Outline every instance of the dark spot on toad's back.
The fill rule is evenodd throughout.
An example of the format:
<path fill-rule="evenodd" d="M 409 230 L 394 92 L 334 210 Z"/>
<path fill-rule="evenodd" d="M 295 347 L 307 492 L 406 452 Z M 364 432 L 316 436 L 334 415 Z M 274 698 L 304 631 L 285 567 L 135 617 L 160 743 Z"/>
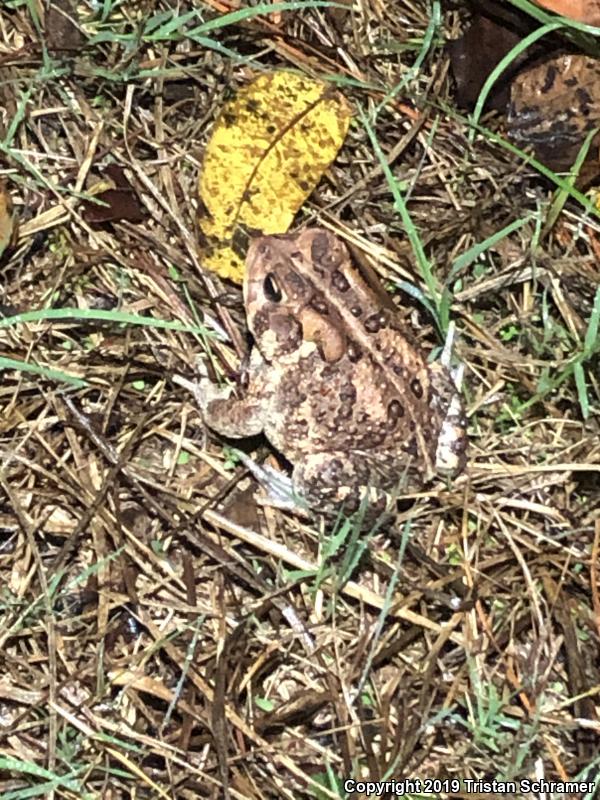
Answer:
<path fill-rule="evenodd" d="M 329 243 L 329 237 L 323 232 L 319 232 L 314 237 L 311 246 L 311 258 L 314 263 L 317 263 L 323 260 L 327 254 Z"/>
<path fill-rule="evenodd" d="M 325 384 L 336 376 L 338 372 L 336 365 L 327 363 L 323 367 L 320 374 L 323 384 Z"/>
<path fill-rule="evenodd" d="M 337 415 L 340 420 L 346 420 L 352 418 L 353 408 L 353 403 L 349 401 L 340 403 Z"/>
<path fill-rule="evenodd" d="M 385 315 L 380 312 L 378 312 L 368 317 L 364 322 L 364 326 L 368 333 L 376 333 L 384 327 L 385 327 Z"/>
<path fill-rule="evenodd" d="M 349 359 L 352 363 L 356 363 L 360 360 L 361 354 L 361 350 L 355 342 L 349 341 L 347 348 L 347 354 Z"/>
<path fill-rule="evenodd" d="M 408 455 L 416 456 L 418 451 L 417 445 L 415 439 L 411 439 L 403 444 L 402 448 Z"/>
<path fill-rule="evenodd" d="M 337 459 L 332 459 L 329 463 L 329 467 L 328 471 L 329 475 L 333 478 L 340 475 L 343 469 L 343 464 L 341 460 L 336 458 Z"/>
<path fill-rule="evenodd" d="M 332 274 L 332 283 L 335 289 L 341 292 L 346 292 L 350 287 L 349 282 L 341 271 L 335 270 Z"/>
<path fill-rule="evenodd" d="M 329 309 L 328 305 L 322 296 L 316 296 L 310 301 L 310 306 L 320 314 L 327 316 Z"/>
<path fill-rule="evenodd" d="M 467 443 L 467 438 L 461 438 L 451 442 L 451 450 L 454 455 L 460 456 L 465 452 Z"/>
<path fill-rule="evenodd" d="M 582 87 L 578 87 L 575 92 L 576 98 L 580 104 L 580 112 L 587 116 L 590 112 L 590 105 L 592 102 L 592 97 L 586 89 Z"/>
<path fill-rule="evenodd" d="M 282 352 L 291 353 L 299 347 L 302 341 L 302 337 L 303 333 L 301 324 L 291 316 L 286 314 L 276 314 L 269 317 L 264 330 L 270 330 L 275 334 L 279 346 Z"/>
<path fill-rule="evenodd" d="M 350 419 L 353 416 L 355 404 L 355 398 L 347 398 L 345 399 L 341 399 L 338 409 L 338 415 L 339 419 L 346 420 Z"/>
<path fill-rule="evenodd" d="M 417 378 L 413 378 L 410 383 L 410 387 L 414 395 L 419 399 L 423 397 L 423 387 L 421 383 Z"/>
<path fill-rule="evenodd" d="M 388 429 L 393 430 L 396 426 L 399 420 L 404 416 L 405 412 L 403 405 L 399 400 L 395 399 L 389 403 L 387 408 L 388 420 Z"/>
<path fill-rule="evenodd" d="M 303 277 L 294 271 L 285 271 L 285 265 L 279 265 L 280 274 L 285 274 L 288 287 L 294 298 L 305 293 L 307 289 L 307 284 Z"/>
<path fill-rule="evenodd" d="M 370 434 L 365 443 L 366 446 L 371 447 L 376 447 L 382 444 L 385 440 L 386 436 L 386 430 L 374 429 Z"/>
<path fill-rule="evenodd" d="M 355 402 L 357 394 L 356 389 L 351 383 L 347 383 L 340 389 L 340 398 L 343 402 L 348 401 Z"/>
<path fill-rule="evenodd" d="M 550 65 L 547 70 L 544 83 L 540 91 L 544 94 L 550 91 L 554 85 L 555 79 L 557 75 L 557 70 L 554 65 Z"/>

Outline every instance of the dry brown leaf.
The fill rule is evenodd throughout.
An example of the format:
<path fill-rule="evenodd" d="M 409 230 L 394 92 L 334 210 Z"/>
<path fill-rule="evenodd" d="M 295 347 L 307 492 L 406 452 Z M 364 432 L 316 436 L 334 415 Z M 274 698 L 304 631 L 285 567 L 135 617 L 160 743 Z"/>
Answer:
<path fill-rule="evenodd" d="M 600 26 L 600 0 L 534 0 L 536 4 L 546 9 L 576 21 L 595 26 Z"/>
<path fill-rule="evenodd" d="M 477 8 L 468 27 L 458 39 L 448 42 L 447 49 L 456 86 L 455 99 L 462 108 L 473 108 L 486 81 L 492 71 L 514 47 L 537 27 L 537 23 L 530 17 L 504 2 L 494 1 Z M 532 44 L 512 59 L 492 86 L 486 101 L 486 107 L 504 111 L 509 101 L 510 86 L 516 74 L 528 63 L 548 52 L 548 40 Z"/>
<path fill-rule="evenodd" d="M 139 223 L 145 218 L 146 214 L 134 189 L 125 175 L 123 168 L 118 165 L 113 164 L 107 166 L 103 171 L 103 176 L 108 182 L 105 189 L 93 195 L 96 200 L 102 201 L 103 205 L 89 200 L 84 201 L 82 208 L 82 216 L 90 225 L 100 225 L 125 220 L 134 223 Z"/>
<path fill-rule="evenodd" d="M 46 28 L 48 47 L 52 50 L 79 51 L 86 43 L 86 39 L 78 26 L 78 14 L 76 5 L 70 0 L 51 0 L 46 13 Z"/>

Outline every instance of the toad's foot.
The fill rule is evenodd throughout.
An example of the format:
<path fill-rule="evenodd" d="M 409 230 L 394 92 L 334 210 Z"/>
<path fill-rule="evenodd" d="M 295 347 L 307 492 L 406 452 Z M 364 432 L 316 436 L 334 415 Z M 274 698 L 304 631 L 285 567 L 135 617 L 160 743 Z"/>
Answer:
<path fill-rule="evenodd" d="M 306 516 L 310 512 L 306 501 L 295 491 L 292 479 L 284 473 L 266 464 L 260 465 L 244 452 L 235 449 L 235 454 L 256 479 L 267 494 L 267 497 L 258 499 L 259 504 L 290 511 Z"/>

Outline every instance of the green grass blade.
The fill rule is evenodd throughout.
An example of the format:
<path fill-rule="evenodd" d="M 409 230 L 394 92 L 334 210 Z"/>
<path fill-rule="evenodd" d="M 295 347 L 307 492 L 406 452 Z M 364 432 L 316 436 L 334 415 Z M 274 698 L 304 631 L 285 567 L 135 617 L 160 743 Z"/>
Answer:
<path fill-rule="evenodd" d="M 437 1 L 433 3 L 430 14 L 427 28 L 424 35 L 422 45 L 412 66 L 397 84 L 386 94 L 382 100 L 376 107 L 373 116 L 376 117 L 383 108 L 405 88 L 410 81 L 416 78 L 423 63 L 433 43 L 435 33 L 442 25 L 440 4 Z"/>
<path fill-rule="evenodd" d="M 185 25 L 192 20 L 200 16 L 200 10 L 196 9 L 180 16 L 172 16 L 156 30 L 151 32 L 156 23 L 156 18 L 151 18 L 146 25 L 143 37 L 145 41 L 153 41 L 170 40 L 177 36 L 184 36 L 188 38 L 195 38 L 216 30 L 256 17 L 282 11 L 302 10 L 307 8 L 330 7 L 347 8 L 343 5 L 329 0 L 286 0 L 277 4 L 276 10 L 271 3 L 264 3 L 251 7 L 242 8 L 218 16 L 205 22 L 190 30 L 185 30 Z"/>
<path fill-rule="evenodd" d="M 114 6 L 113 5 L 112 0 L 103 0 L 103 2 L 100 19 L 103 23 L 108 19 L 110 14 L 113 10 Z"/>
<path fill-rule="evenodd" d="M 533 218 L 534 214 L 530 214 L 525 217 L 516 220 L 490 236 L 481 242 L 477 243 L 455 259 L 453 263 L 449 275 L 448 282 L 460 271 L 469 266 L 479 258 L 482 254 L 512 233 L 518 230 L 526 224 Z"/>
<path fill-rule="evenodd" d="M 180 16 L 170 12 L 162 12 L 149 19 L 144 26 L 143 38 L 146 40 L 160 40 L 165 39 L 169 40 L 173 38 L 173 34 L 181 35 L 186 24 L 199 16 L 200 10 L 196 9 Z"/>
<path fill-rule="evenodd" d="M 583 418 L 588 419 L 589 417 L 590 407 L 585 375 L 585 372 L 582 365 L 579 361 L 574 364 L 573 369 L 574 376 L 577 390 L 578 398 Z"/>
<path fill-rule="evenodd" d="M 600 211 L 591 200 L 574 187 L 570 185 L 567 179 L 563 179 L 559 175 L 539 161 L 532 155 L 527 153 L 500 135 L 482 125 L 473 123 L 477 131 L 490 141 L 514 155 L 516 155 L 536 169 L 539 173 L 545 177 L 561 189 L 565 189 L 570 197 L 575 200 L 589 213 L 600 218 Z M 459 120 L 460 115 L 456 115 Z"/>
<path fill-rule="evenodd" d="M 90 385 L 84 380 L 68 374 L 60 370 L 48 367 L 44 367 L 19 360 L 5 357 L 0 357 L 0 372 L 3 370 L 15 370 L 39 375 L 48 379 L 69 384 L 77 388 L 84 388 Z"/>
<path fill-rule="evenodd" d="M 396 286 L 402 291 L 412 297 L 423 306 L 434 319 L 436 318 L 436 309 L 425 294 L 415 285 L 404 280 L 394 280 L 393 283 Z"/>
<path fill-rule="evenodd" d="M 440 297 L 440 292 L 432 270 L 432 266 L 425 253 L 421 239 L 409 213 L 403 196 L 399 186 L 388 164 L 384 154 L 379 144 L 376 134 L 363 109 L 359 105 L 359 113 L 362 123 L 366 130 L 394 198 L 394 209 L 399 213 L 410 243 L 420 272 L 437 309 Z M 439 326 L 437 311 L 435 315 L 436 322 Z"/>
<path fill-rule="evenodd" d="M 548 212 L 546 221 L 541 234 L 542 240 L 550 232 L 563 209 L 568 198 L 569 194 L 568 187 L 563 188 L 559 188 Z M 567 186 L 570 187 L 574 186 L 583 164 L 587 157 L 592 141 L 598 132 L 600 128 L 595 128 L 588 133 L 576 157 L 571 173 L 566 179 Z"/>
<path fill-rule="evenodd" d="M 271 3 L 264 3 L 251 7 L 242 8 L 210 20 L 198 27 L 195 32 L 199 34 L 204 34 L 210 31 L 241 22 L 241 21 L 258 16 L 272 14 L 275 12 L 301 10 L 309 8 L 328 7 L 336 7 L 347 10 L 347 6 L 343 4 L 334 2 L 331 0 L 285 0 L 282 2 L 278 2 L 275 8 Z"/>
<path fill-rule="evenodd" d="M 216 338 L 216 334 L 199 325 L 184 324 L 178 321 L 167 321 L 124 312 L 93 309 L 63 308 L 51 308 L 27 312 L 0 319 L 0 328 L 13 326 L 23 323 L 32 323 L 49 320 L 84 321 L 100 321 L 123 325 L 140 325 L 156 328 L 194 334 L 209 338 Z M 39 375 L 49 379 L 69 384 L 77 388 L 83 388 L 89 385 L 87 381 L 51 367 L 44 367 L 19 360 L 2 357 L 0 361 L 0 369 L 13 369 Z"/>
<path fill-rule="evenodd" d="M 42 30 L 37 4 L 34 0 L 26 0 L 27 7 L 28 9 L 35 27 L 38 34 L 42 35 Z"/>
<path fill-rule="evenodd" d="M 178 321 L 169 321 L 125 312 L 94 309 L 64 308 L 49 308 L 20 313 L 16 315 L 0 319 L 0 328 L 7 327 L 22 323 L 52 320 L 85 321 L 89 320 L 110 322 L 116 324 L 142 325 L 143 326 L 196 334 L 215 338 L 216 334 L 201 326 L 182 323 Z"/>
<path fill-rule="evenodd" d="M 600 318 L 600 284 L 597 288 L 584 342 L 585 353 L 594 354 L 598 347 L 599 342 L 598 337 Z"/>
<path fill-rule="evenodd" d="M 33 762 L 15 758 L 10 756 L 0 756 L 0 770 L 5 770 L 12 774 L 26 774 L 47 780 L 49 784 L 53 784 L 54 788 L 61 787 L 64 789 L 80 793 L 81 789 L 80 781 L 68 776 L 60 776 L 53 773 L 41 766 Z M 1 796 L 5 800 L 8 795 L 4 794 Z M 15 792 L 14 797 L 20 797 Z M 23 797 L 28 795 L 19 795 Z M 37 787 L 30 787 L 33 789 Z M 30 796 L 36 796 L 32 794 Z"/>
<path fill-rule="evenodd" d="M 3 145 L 7 148 L 11 146 L 17 131 L 19 127 L 25 118 L 26 114 L 27 105 L 31 97 L 33 90 L 33 84 L 22 92 L 17 105 L 16 111 L 7 128 L 3 141 Z"/>
<path fill-rule="evenodd" d="M 201 46 L 214 51 L 234 61 L 238 64 L 252 64 L 258 68 L 262 67 L 253 56 L 243 56 L 235 51 L 223 45 L 219 42 L 208 37 L 196 35 L 190 32 L 187 37 Z"/>

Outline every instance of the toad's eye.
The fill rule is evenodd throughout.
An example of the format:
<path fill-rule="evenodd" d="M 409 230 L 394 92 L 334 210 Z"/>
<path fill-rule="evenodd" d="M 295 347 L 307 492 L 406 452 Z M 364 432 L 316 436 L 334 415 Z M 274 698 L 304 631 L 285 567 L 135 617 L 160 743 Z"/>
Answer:
<path fill-rule="evenodd" d="M 273 274 L 269 273 L 264 279 L 263 288 L 265 296 L 270 302 L 279 303 L 282 298 L 282 293 Z"/>

